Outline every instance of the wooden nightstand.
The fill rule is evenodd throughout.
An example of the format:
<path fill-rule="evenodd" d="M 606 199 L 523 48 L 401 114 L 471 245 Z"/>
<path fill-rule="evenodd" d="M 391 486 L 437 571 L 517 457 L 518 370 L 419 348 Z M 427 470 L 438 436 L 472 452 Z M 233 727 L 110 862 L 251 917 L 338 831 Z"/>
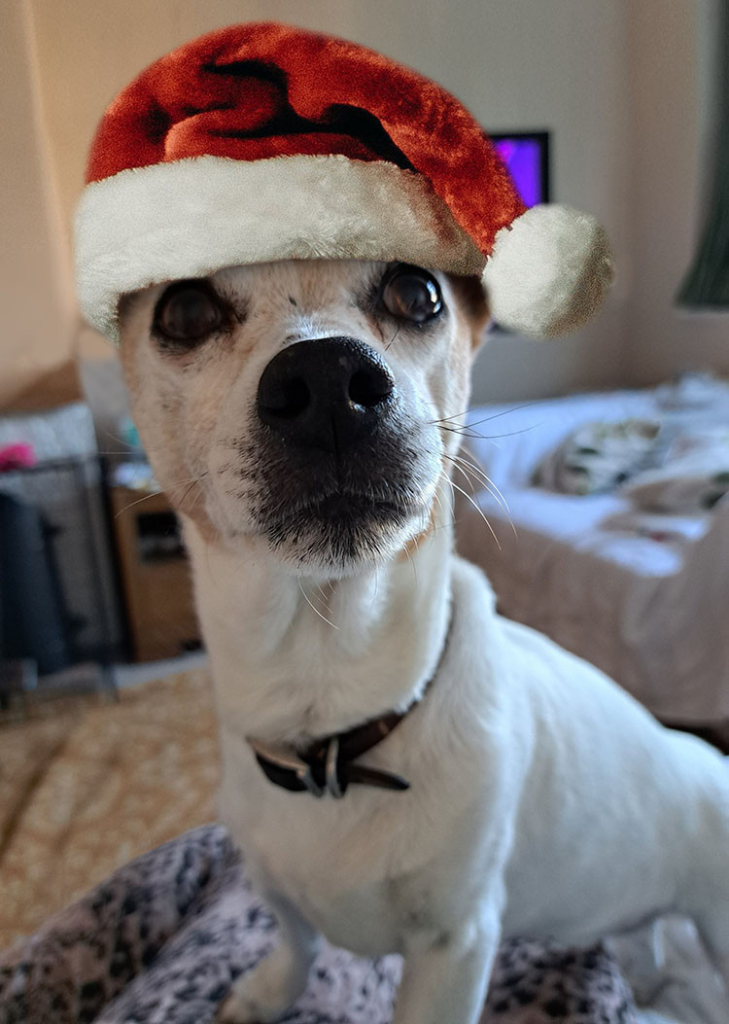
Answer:
<path fill-rule="evenodd" d="M 181 542 L 177 518 L 165 495 L 160 492 L 146 496 L 122 486 L 112 486 L 110 490 L 115 535 L 125 595 L 125 600 L 134 658 L 138 662 L 176 656 L 199 645 L 200 635 L 194 607 L 189 564 Z"/>

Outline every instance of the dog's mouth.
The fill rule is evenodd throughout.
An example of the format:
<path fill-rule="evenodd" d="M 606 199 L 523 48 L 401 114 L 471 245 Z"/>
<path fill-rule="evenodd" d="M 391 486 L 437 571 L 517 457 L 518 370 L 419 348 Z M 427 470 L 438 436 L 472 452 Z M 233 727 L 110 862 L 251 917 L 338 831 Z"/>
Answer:
<path fill-rule="evenodd" d="M 381 425 L 359 444 L 342 453 L 286 442 L 254 423 L 237 447 L 241 465 L 238 476 L 244 486 L 236 483 L 225 492 L 233 499 L 232 516 L 242 512 L 246 518 L 246 531 L 264 539 L 278 561 L 296 570 L 332 571 L 337 576 L 395 556 L 411 539 L 427 527 L 441 466 L 436 447 L 420 424 L 401 415 L 392 424 Z"/>
<path fill-rule="evenodd" d="M 387 500 L 363 493 L 351 492 L 338 492 L 308 503 L 298 512 L 326 523 L 334 523 L 346 521 L 352 518 L 372 518 L 384 521 L 414 514 L 415 507 L 408 502 Z"/>
<path fill-rule="evenodd" d="M 354 490 L 339 490 L 280 507 L 275 515 L 268 514 L 265 524 L 265 533 L 273 550 L 302 565 L 315 563 L 341 569 L 368 558 L 375 558 L 386 554 L 394 539 L 411 524 L 414 519 L 423 515 L 423 506 L 409 494 L 395 494 L 385 497 Z"/>

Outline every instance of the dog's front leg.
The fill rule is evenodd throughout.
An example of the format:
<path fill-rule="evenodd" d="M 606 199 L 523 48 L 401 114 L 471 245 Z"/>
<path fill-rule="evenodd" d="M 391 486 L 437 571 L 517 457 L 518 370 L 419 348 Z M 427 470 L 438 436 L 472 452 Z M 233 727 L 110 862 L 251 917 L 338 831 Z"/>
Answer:
<path fill-rule="evenodd" d="M 221 1024 L 268 1024 L 279 1019 L 305 990 L 311 966 L 316 955 L 319 943 L 319 936 L 309 923 L 289 901 L 280 895 L 267 893 L 266 898 L 277 919 L 281 932 L 278 946 L 252 970 L 238 980 L 220 1009 L 216 1019 Z"/>
<path fill-rule="evenodd" d="M 500 912 L 495 908 L 489 908 L 476 919 L 469 920 L 456 932 L 443 936 L 434 944 L 422 949 L 406 951 L 403 978 L 398 996 L 393 1024 L 476 1024 L 480 1017 L 500 936 Z"/>

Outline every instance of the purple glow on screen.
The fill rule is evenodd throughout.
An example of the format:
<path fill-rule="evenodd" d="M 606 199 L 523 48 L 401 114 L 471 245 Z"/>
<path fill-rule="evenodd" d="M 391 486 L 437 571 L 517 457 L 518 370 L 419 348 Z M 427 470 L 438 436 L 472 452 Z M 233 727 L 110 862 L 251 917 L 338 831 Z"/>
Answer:
<path fill-rule="evenodd" d="M 505 164 L 526 206 L 530 207 L 543 201 L 541 173 L 541 152 L 539 142 L 534 139 L 505 138 L 494 142 L 495 149 Z"/>

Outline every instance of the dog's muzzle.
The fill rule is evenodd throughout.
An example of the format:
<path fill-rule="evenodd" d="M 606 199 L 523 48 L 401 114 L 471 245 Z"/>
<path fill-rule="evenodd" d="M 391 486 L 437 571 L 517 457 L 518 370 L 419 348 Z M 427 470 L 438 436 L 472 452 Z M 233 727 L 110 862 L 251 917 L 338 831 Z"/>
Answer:
<path fill-rule="evenodd" d="M 251 516 L 273 548 L 296 558 L 301 565 L 318 561 L 339 568 L 352 566 L 365 558 L 376 557 L 413 522 L 422 520 L 421 487 L 427 472 L 428 448 L 416 419 L 408 412 L 406 392 L 397 384 L 385 360 L 373 347 L 349 337 L 331 337 L 295 342 L 276 354 L 262 371 L 244 449 L 255 486 Z"/>
<path fill-rule="evenodd" d="M 257 414 L 262 422 L 288 443 L 301 448 L 313 449 L 339 456 L 367 439 L 385 419 L 391 416 L 397 403 L 395 383 L 384 360 L 369 346 L 346 336 L 297 342 L 284 349 L 269 362 L 260 379 L 257 397 Z"/>

